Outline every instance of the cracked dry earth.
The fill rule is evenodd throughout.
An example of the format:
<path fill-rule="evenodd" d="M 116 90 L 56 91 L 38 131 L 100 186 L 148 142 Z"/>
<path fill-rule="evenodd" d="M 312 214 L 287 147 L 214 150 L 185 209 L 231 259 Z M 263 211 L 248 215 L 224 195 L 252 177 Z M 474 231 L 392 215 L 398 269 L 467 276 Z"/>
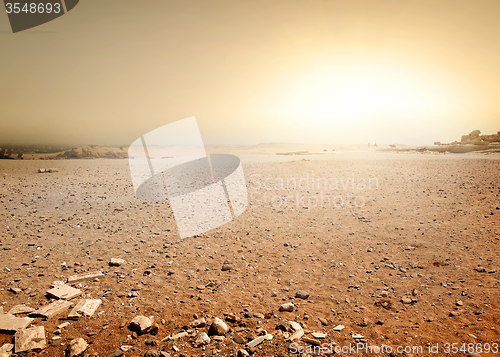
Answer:
<path fill-rule="evenodd" d="M 249 197 L 249 207 L 238 219 L 206 233 L 180 241 L 169 203 L 142 202 L 134 196 L 127 160 L 0 161 L 0 240 L 0 302 L 4 312 L 21 303 L 36 309 L 51 302 L 46 293 L 54 281 L 66 281 L 70 275 L 101 270 L 103 277 L 69 284 L 83 292 L 79 298 L 102 299 L 102 303 L 91 317 L 82 317 L 57 331 L 68 315 L 69 309 L 47 319 L 35 318 L 31 326 L 45 326 L 46 348 L 18 354 L 29 356 L 63 356 L 70 341 L 82 337 L 89 345 L 81 356 L 210 356 L 234 356 L 249 353 L 259 356 L 282 356 L 294 353 L 289 336 L 294 332 L 285 321 L 296 321 L 304 331 L 303 337 L 294 341 L 308 356 L 317 341 L 342 347 L 362 342 L 370 346 L 423 346 L 423 350 L 391 355 L 419 356 L 444 355 L 444 343 L 499 344 L 500 314 L 499 274 L 500 202 L 500 157 L 471 158 L 465 155 L 379 155 L 342 159 L 341 154 L 317 159 L 273 162 L 242 157 Z M 215 316 L 225 321 L 230 331 L 221 337 L 209 333 L 211 341 L 197 348 L 193 341 L 208 329 Z M 139 315 L 153 318 L 156 334 L 139 334 L 131 329 L 130 322 Z M 320 196 L 358 197 L 358 201 L 313 206 Z M 292 183 L 308 177 L 312 180 L 326 178 L 331 186 L 305 185 L 294 188 Z M 14 333 L 0 333 L 0 345 L 13 342 Z M 269 336 L 253 348 L 246 344 L 260 335 Z M 207 326 L 193 327 L 192 320 L 206 318 Z M 59 172 L 37 173 L 39 167 L 59 168 Z M 293 302 L 293 311 L 280 311 L 280 305 Z M 428 346 L 439 345 L 439 354 L 428 353 Z M 123 259 L 119 266 L 109 266 L 111 258 Z M 372 186 L 357 186 L 372 177 Z M 360 351 L 344 355 L 376 355 Z M 452 355 L 475 355 L 463 350 Z M 343 184 L 357 179 L 355 187 Z M 296 298 L 298 289 L 308 294 Z"/>

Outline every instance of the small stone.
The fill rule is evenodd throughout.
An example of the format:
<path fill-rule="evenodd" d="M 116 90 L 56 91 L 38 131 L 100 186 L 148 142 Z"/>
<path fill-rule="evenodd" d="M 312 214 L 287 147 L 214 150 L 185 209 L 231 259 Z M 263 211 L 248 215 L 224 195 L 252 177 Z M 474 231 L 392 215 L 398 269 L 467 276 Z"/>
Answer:
<path fill-rule="evenodd" d="M 46 346 L 45 330 L 43 326 L 38 326 L 29 328 L 17 331 L 15 335 L 15 353 L 18 353 L 31 350 L 35 350 L 44 349 Z"/>
<path fill-rule="evenodd" d="M 309 297 L 309 293 L 303 290 L 298 290 L 296 293 L 295 297 L 297 298 L 304 299 L 304 300 L 308 298 Z"/>
<path fill-rule="evenodd" d="M 9 357 L 12 355 L 12 351 L 14 347 L 14 345 L 9 343 L 6 343 L 0 347 L 0 357 Z"/>
<path fill-rule="evenodd" d="M 245 344 L 246 342 L 244 338 L 240 335 L 238 333 L 234 333 L 233 338 L 234 341 L 239 344 Z"/>
<path fill-rule="evenodd" d="M 327 334 L 318 332 L 315 332 L 311 333 L 312 336 L 317 339 L 322 339 L 326 338 Z"/>
<path fill-rule="evenodd" d="M 293 312 L 294 308 L 294 304 L 291 302 L 287 303 L 285 303 L 280 306 L 279 311 L 284 312 Z"/>
<path fill-rule="evenodd" d="M 290 327 L 295 331 L 301 330 L 302 328 L 302 326 L 298 323 L 294 321 L 288 321 Z"/>
<path fill-rule="evenodd" d="M 353 332 L 352 337 L 354 339 L 364 339 L 364 336 L 360 334 L 354 334 Z"/>
<path fill-rule="evenodd" d="M 191 322 L 191 326 L 195 328 L 201 328 L 206 326 L 206 320 L 205 318 L 201 318 L 196 320 L 195 320 Z"/>
<path fill-rule="evenodd" d="M 146 338 L 145 343 L 147 345 L 156 345 L 158 344 L 156 340 L 156 337 L 151 335 L 150 335 Z"/>
<path fill-rule="evenodd" d="M 463 302 L 461 300 L 457 300 L 456 303 L 457 306 L 463 306 Z"/>
<path fill-rule="evenodd" d="M 411 304 L 412 302 L 411 298 L 409 298 L 405 296 L 401 298 L 401 302 L 404 304 Z"/>
<path fill-rule="evenodd" d="M 221 269 L 223 271 L 229 271 L 234 269 L 233 265 L 231 264 L 223 264 L 223 265 Z"/>
<path fill-rule="evenodd" d="M 209 344 L 210 342 L 210 338 L 206 332 L 201 332 L 197 337 L 194 343 L 195 347 L 198 347 Z"/>
<path fill-rule="evenodd" d="M 119 350 L 117 351 L 116 351 L 108 355 L 107 357 L 119 357 L 123 356 L 123 351 Z"/>
<path fill-rule="evenodd" d="M 23 292 L 22 291 L 20 288 L 15 287 L 11 287 L 9 290 L 15 294 L 19 294 Z"/>
<path fill-rule="evenodd" d="M 88 344 L 85 340 L 81 338 L 77 338 L 70 341 L 67 348 L 67 357 L 74 357 L 78 356 L 84 352 L 87 348 Z"/>
<path fill-rule="evenodd" d="M 451 311 L 449 314 L 450 317 L 455 317 L 459 315 L 459 312 L 457 311 Z"/>
<path fill-rule="evenodd" d="M 220 336 L 224 336 L 229 330 L 229 328 L 220 318 L 216 317 L 213 321 L 210 327 L 210 330 L 215 334 Z"/>
<path fill-rule="evenodd" d="M 327 320 L 324 318 L 318 318 L 318 319 L 323 326 L 328 326 L 329 324 L 328 320 Z"/>
<path fill-rule="evenodd" d="M 123 259 L 119 258 L 111 258 L 109 264 L 109 266 L 119 266 L 124 264 L 127 262 Z"/>
<path fill-rule="evenodd" d="M 130 328 L 142 334 L 147 332 L 151 329 L 152 325 L 152 321 L 147 317 L 143 316 L 136 316 L 130 323 Z"/>
<path fill-rule="evenodd" d="M 484 313 L 485 312 L 481 309 L 477 309 L 474 313 L 476 314 L 474 315 L 480 315 Z"/>
<path fill-rule="evenodd" d="M 346 326 L 341 325 L 338 325 L 334 327 L 333 330 L 336 331 L 341 331 L 346 328 L 344 327 Z"/>
<path fill-rule="evenodd" d="M 240 357 L 245 357 L 249 356 L 249 354 L 246 350 L 242 349 L 240 349 L 239 351 L 238 349 L 237 356 Z"/>

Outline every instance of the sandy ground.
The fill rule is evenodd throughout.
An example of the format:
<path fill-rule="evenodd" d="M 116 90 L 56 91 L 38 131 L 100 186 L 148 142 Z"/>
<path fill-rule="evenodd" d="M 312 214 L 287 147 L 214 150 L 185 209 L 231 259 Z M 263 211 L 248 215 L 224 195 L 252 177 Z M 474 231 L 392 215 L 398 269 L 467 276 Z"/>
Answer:
<path fill-rule="evenodd" d="M 500 237 L 500 155 L 446 155 L 338 153 L 327 155 L 289 157 L 241 155 L 250 203 L 246 211 L 232 222 L 201 235 L 180 241 L 169 203 L 142 202 L 134 196 L 127 160 L 110 159 L 41 161 L 6 160 L 0 161 L 0 302 L 5 312 L 18 303 L 37 308 L 51 301 L 45 294 L 53 281 L 86 271 L 103 271 L 103 278 L 74 284 L 86 297 L 104 300 L 94 316 L 73 321 L 56 336 L 57 325 L 64 321 L 69 310 L 45 320 L 38 318 L 32 324 L 46 326 L 47 348 L 26 355 L 62 356 L 69 341 L 82 336 L 90 345 L 83 355 L 106 356 L 125 349 L 124 356 L 143 356 L 147 350 L 164 351 L 164 355 L 181 356 L 219 355 L 235 357 L 241 348 L 260 356 L 281 356 L 314 346 L 301 339 L 292 346 L 286 338 L 291 331 L 276 329 L 282 320 L 297 321 L 304 330 L 306 341 L 312 331 L 328 334 L 319 342 L 342 347 L 357 344 L 353 334 L 360 334 L 369 346 L 391 346 L 394 356 L 445 356 L 447 344 L 457 343 L 457 356 L 466 356 L 480 345 L 500 343 L 499 243 Z M 209 327 L 191 328 L 190 322 L 204 316 L 209 325 L 215 316 L 225 320 L 231 331 L 220 341 L 213 338 L 207 346 L 194 348 L 195 337 Z M 153 316 L 160 329 L 152 346 L 144 344 L 150 334 L 137 335 L 129 329 L 129 323 L 136 315 Z M 274 335 L 253 350 L 235 341 L 237 333 L 247 341 L 266 333 Z M 294 305 L 294 312 L 279 312 L 280 305 L 291 301 Z M 110 268 L 110 258 L 123 258 L 127 264 Z M 39 167 L 59 168 L 59 173 L 36 173 Z M 1 333 L 0 345 L 13 341 L 13 334 Z M 340 355 L 369 356 L 376 354 L 350 351 Z M 310 293 L 307 299 L 295 298 L 298 289 Z M 160 341 L 183 330 L 188 336 Z M 397 346 L 407 347 L 407 354 L 396 353 Z M 346 327 L 340 332 L 332 330 L 338 324 Z M 429 352 L 429 346 L 438 348 L 438 354 Z M 220 270 L 228 262 L 233 269 Z"/>

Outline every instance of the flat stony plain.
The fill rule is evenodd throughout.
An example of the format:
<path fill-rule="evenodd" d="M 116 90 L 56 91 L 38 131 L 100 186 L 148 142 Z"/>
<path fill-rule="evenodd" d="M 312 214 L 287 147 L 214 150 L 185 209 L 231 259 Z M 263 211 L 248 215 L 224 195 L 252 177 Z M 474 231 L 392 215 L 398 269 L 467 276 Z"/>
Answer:
<path fill-rule="evenodd" d="M 397 346 L 422 346 L 422 352 L 406 349 L 406 356 L 445 355 L 446 344 L 458 343 L 457 356 L 468 356 L 462 344 L 499 344 L 500 334 L 500 198 L 500 155 L 460 154 L 333 153 L 322 155 L 240 155 L 247 183 L 249 206 L 243 214 L 227 224 L 197 236 L 180 240 L 169 203 L 142 202 L 134 195 L 127 159 L 61 160 L 0 160 L 0 299 L 4 312 L 21 303 L 36 309 L 50 302 L 46 292 L 56 280 L 66 281 L 70 275 L 101 270 L 105 276 L 71 285 L 83 291 L 82 298 L 103 300 L 93 317 L 82 317 L 56 332 L 70 310 L 47 319 L 36 318 L 32 325 L 45 326 L 47 347 L 28 356 L 62 356 L 70 340 L 81 337 L 90 344 L 83 355 L 106 356 L 122 349 L 125 356 L 143 356 L 148 349 L 174 356 L 235 356 L 246 347 L 236 335 L 242 336 L 245 343 L 265 332 L 274 336 L 251 351 L 257 356 L 285 356 L 295 351 L 278 324 L 284 319 L 298 322 L 308 338 L 313 331 L 327 334 L 320 342 L 342 347 L 358 343 L 352 334 L 360 334 L 369 346 L 391 346 L 395 354 Z M 193 347 L 195 338 L 209 327 L 191 328 L 190 322 L 203 316 L 209 325 L 216 316 L 226 321 L 230 329 L 225 338 L 214 339 L 204 347 Z M 138 335 L 129 329 L 130 320 L 139 315 L 152 316 L 159 329 L 152 346 L 144 344 L 150 334 Z M 280 305 L 291 301 L 294 305 L 294 312 L 279 312 Z M 1 333 L 0 344 L 12 343 L 13 334 Z M 109 266 L 110 258 L 120 258 L 127 262 L 118 266 Z M 295 298 L 297 289 L 310 293 L 307 299 Z M 312 345 L 299 339 L 294 346 L 312 349 Z M 58 168 L 59 172 L 37 173 L 38 168 Z M 360 351 L 340 355 L 367 356 L 376 354 Z M 189 332 L 176 340 L 164 338 L 183 331 Z M 428 347 L 438 344 L 439 354 L 429 352 Z M 338 324 L 346 327 L 340 331 L 333 331 Z"/>

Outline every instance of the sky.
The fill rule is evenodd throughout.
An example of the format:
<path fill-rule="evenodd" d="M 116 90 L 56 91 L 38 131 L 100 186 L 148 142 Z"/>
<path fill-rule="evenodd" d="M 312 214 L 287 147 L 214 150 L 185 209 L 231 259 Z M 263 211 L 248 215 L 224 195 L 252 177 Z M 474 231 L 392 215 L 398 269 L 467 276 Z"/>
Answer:
<path fill-rule="evenodd" d="M 82 0 L 73 10 L 55 20 L 31 29 L 13 34 L 5 12 L 0 13 L 0 144 L 128 145 L 146 133 L 174 121 L 195 116 L 205 144 L 250 145 L 265 142 L 319 143 L 324 144 L 397 143 L 415 145 L 431 144 L 435 141 L 451 142 L 478 128 L 484 134 L 496 133 L 500 128 L 500 1 L 493 0 L 190 0 Z"/>

